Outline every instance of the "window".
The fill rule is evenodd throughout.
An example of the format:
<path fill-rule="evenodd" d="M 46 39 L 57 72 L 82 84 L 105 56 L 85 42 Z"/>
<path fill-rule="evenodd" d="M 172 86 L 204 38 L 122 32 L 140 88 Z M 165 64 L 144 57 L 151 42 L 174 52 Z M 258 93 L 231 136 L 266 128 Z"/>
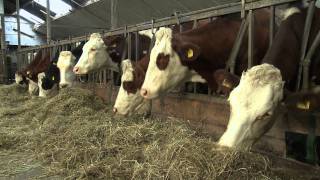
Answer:
<path fill-rule="evenodd" d="M 68 4 L 64 2 L 61 0 L 50 0 L 50 10 L 54 12 L 55 14 L 56 12 L 56 16 L 53 18 L 57 18 L 62 16 L 68 13 L 72 10 L 72 7 Z M 47 6 L 47 0 L 32 0 L 35 2 L 45 7 Z"/>

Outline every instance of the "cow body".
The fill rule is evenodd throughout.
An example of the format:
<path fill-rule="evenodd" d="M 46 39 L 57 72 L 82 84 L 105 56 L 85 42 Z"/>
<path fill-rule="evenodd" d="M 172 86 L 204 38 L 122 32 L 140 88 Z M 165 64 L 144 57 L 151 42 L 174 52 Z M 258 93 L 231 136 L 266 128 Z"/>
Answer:
<path fill-rule="evenodd" d="M 300 57 L 302 40 L 307 11 L 306 9 L 301 10 L 294 7 L 287 10 L 292 13 L 282 22 L 275 36 L 273 44 L 262 61 L 267 66 L 256 66 L 251 69 L 261 68 L 261 70 L 254 74 L 252 80 L 247 80 L 245 72 L 241 78 L 240 83 L 231 93 L 229 98 L 231 113 L 227 129 L 219 141 L 220 145 L 235 147 L 241 146 L 246 149 L 250 149 L 253 144 L 264 134 L 271 128 L 280 109 L 279 104 L 283 99 L 284 87 L 289 92 L 294 90 L 297 82 L 297 75 L 300 62 Z M 299 98 L 292 98 L 299 101 L 301 107 L 310 110 L 319 106 L 318 97 L 314 92 L 310 94 L 305 94 Z M 311 64 L 309 79 L 315 81 L 310 84 L 317 84 L 320 77 L 319 72 L 320 66 L 318 62 L 319 53 L 315 54 Z M 316 8 L 310 33 L 310 37 L 309 48 L 320 28 L 320 10 Z M 286 102 L 289 109 L 292 108 L 292 104 L 296 105 L 298 103 L 292 103 L 290 97 Z M 258 87 L 250 86 L 258 82 Z M 245 83 L 248 86 L 241 86 Z M 254 103 L 256 106 L 249 106 Z M 267 68 L 271 69 L 268 73 Z M 264 78 L 269 76 L 269 79 Z M 248 131 L 243 130 L 248 128 Z M 264 74 L 260 72 L 266 72 Z"/>
<path fill-rule="evenodd" d="M 233 47 L 241 23 L 241 19 L 233 15 L 219 18 L 212 22 L 199 28 L 176 34 L 172 34 L 172 30 L 165 28 L 161 28 L 156 34 L 156 42 L 154 47 L 151 52 L 150 59 L 150 64 L 147 71 L 146 76 L 141 92 L 144 97 L 150 99 L 155 98 L 162 94 L 166 93 L 184 82 L 196 73 L 206 80 L 211 89 L 217 90 L 217 84 L 214 78 L 214 72 L 218 69 L 225 68 L 229 56 Z M 262 9 L 255 12 L 255 47 L 253 64 L 255 65 L 259 63 L 267 51 L 268 45 L 269 17 L 268 12 Z M 247 68 L 247 42 L 240 49 L 237 60 L 236 73 L 239 74 Z"/>

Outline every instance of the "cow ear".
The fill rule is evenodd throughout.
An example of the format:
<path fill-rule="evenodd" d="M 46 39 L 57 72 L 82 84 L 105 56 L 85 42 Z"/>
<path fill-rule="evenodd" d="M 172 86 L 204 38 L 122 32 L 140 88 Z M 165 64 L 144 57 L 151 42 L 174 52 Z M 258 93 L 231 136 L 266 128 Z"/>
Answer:
<path fill-rule="evenodd" d="M 195 60 L 199 57 L 200 53 L 200 47 L 198 45 L 190 43 L 188 43 L 183 45 L 182 45 L 179 51 L 179 54 L 183 62 L 184 61 L 193 61 Z"/>

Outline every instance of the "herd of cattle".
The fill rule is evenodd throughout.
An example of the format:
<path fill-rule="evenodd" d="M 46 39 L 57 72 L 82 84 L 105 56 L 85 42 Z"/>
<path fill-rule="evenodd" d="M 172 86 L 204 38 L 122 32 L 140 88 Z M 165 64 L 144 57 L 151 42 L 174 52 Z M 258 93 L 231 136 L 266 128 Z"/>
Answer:
<path fill-rule="evenodd" d="M 152 99 L 160 97 L 188 81 L 197 82 L 205 82 L 214 91 L 219 90 L 229 95 L 230 111 L 230 117 L 227 129 L 219 141 L 219 145 L 249 149 L 265 133 L 270 129 L 273 124 L 280 103 L 285 101 L 294 90 L 300 61 L 300 51 L 307 10 L 306 8 L 291 7 L 287 11 L 286 18 L 280 23 L 272 45 L 269 49 L 269 11 L 265 9 L 259 9 L 254 12 L 255 23 L 254 30 L 255 47 L 253 54 L 253 67 L 247 70 L 248 62 L 248 44 L 243 42 L 236 60 L 235 74 L 229 73 L 226 69 L 227 62 L 241 24 L 241 19 L 238 15 L 226 15 L 209 22 L 202 21 L 195 28 L 191 22 L 182 24 L 183 33 L 178 26 L 170 27 L 161 27 L 155 33 L 153 29 L 139 32 L 139 47 L 132 39 L 132 56 L 141 60 L 134 61 L 123 58 L 127 50 L 125 37 L 121 35 L 104 37 L 97 33 L 92 34 L 87 42 L 83 42 L 74 49 L 70 51 L 57 52 L 54 58 L 50 59 L 49 52 L 39 51 L 32 62 L 22 70 L 16 72 L 16 83 L 29 85 L 29 92 L 33 93 L 39 89 L 39 96 L 45 96 L 61 88 L 70 87 L 76 79 L 76 75 L 87 74 L 103 68 L 111 69 L 122 72 L 121 84 L 113 111 L 118 114 L 129 115 L 138 111 L 141 106 Z M 316 53 L 311 64 L 310 79 L 312 88 L 309 92 L 297 95 L 295 100 L 290 99 L 291 104 L 296 102 L 298 108 L 307 110 L 320 108 L 319 92 L 315 87 L 320 84 L 320 53 Z M 314 40 L 320 28 L 320 10 L 316 8 L 309 39 Z M 154 45 L 151 40 L 154 35 L 155 39 Z"/>

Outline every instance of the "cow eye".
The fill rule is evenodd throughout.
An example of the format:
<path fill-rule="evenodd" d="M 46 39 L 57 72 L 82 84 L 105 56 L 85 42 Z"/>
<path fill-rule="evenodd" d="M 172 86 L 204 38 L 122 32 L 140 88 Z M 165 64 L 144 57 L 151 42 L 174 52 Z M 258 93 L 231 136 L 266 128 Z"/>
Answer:
<path fill-rule="evenodd" d="M 96 48 L 91 48 L 91 51 L 96 51 Z"/>

